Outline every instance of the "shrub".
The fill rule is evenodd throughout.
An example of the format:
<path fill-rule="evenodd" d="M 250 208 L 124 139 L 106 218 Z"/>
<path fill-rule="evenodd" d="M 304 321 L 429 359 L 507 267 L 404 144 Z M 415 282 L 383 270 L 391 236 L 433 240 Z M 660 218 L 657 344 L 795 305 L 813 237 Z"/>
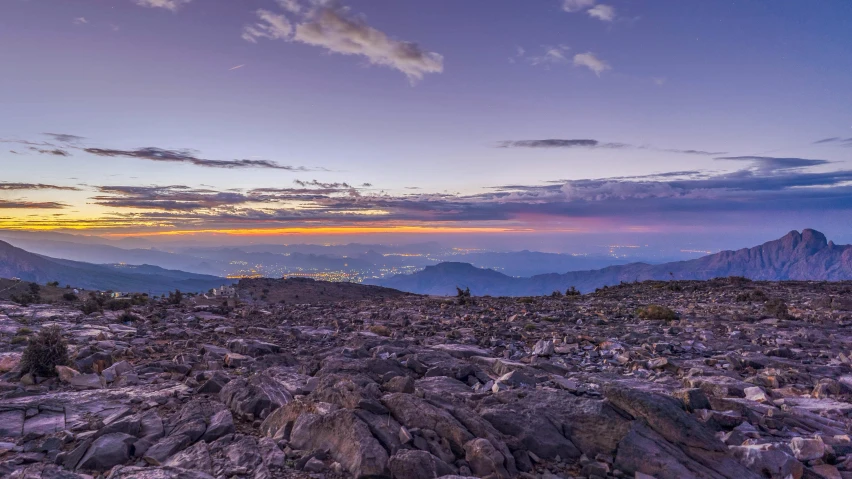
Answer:
<path fill-rule="evenodd" d="M 89 297 L 80 307 L 80 310 L 87 315 L 97 312 L 101 312 L 101 306 L 99 302 L 93 298 Z"/>
<path fill-rule="evenodd" d="M 183 295 L 180 290 L 175 290 L 175 292 L 170 292 L 168 298 L 168 304 L 179 305 L 180 305 L 183 299 Z"/>
<path fill-rule="evenodd" d="M 380 336 L 384 336 L 386 337 L 391 335 L 391 331 L 387 326 L 381 325 L 373 325 L 369 327 L 370 332 L 371 332 Z"/>
<path fill-rule="evenodd" d="M 63 338 L 61 329 L 57 326 L 53 326 L 44 329 L 31 339 L 23 353 L 20 364 L 23 372 L 27 372 L 42 376 L 51 376 L 56 375 L 55 366 L 60 365 L 65 365 L 69 363 L 67 344 Z"/>
<path fill-rule="evenodd" d="M 17 330 L 16 336 L 17 335 L 22 336 L 32 334 L 32 330 L 30 328 L 26 327 L 22 327 Z"/>
<path fill-rule="evenodd" d="M 533 331 L 536 329 L 536 325 L 532 323 L 528 323 L 524 325 L 524 330 L 529 331 Z"/>
<path fill-rule="evenodd" d="M 678 319 L 677 313 L 667 307 L 654 304 L 652 304 L 637 310 L 637 315 L 642 319 L 656 320 L 673 321 Z"/>
<path fill-rule="evenodd" d="M 124 311 L 117 319 L 121 322 L 135 322 L 140 320 L 141 319 L 137 316 L 133 314 L 128 311 Z"/>
<path fill-rule="evenodd" d="M 57 287 L 59 286 L 59 282 L 58 281 L 54 281 L 52 282 L 48 282 L 46 286 Z"/>
<path fill-rule="evenodd" d="M 20 295 L 13 295 L 10 297 L 11 301 L 18 304 L 22 306 L 29 306 L 30 304 L 37 303 L 41 300 L 39 294 L 23 293 Z"/>
<path fill-rule="evenodd" d="M 19 335 L 13 337 L 10 342 L 14 345 L 16 344 L 20 344 L 28 341 L 26 336 Z"/>
<path fill-rule="evenodd" d="M 79 299 L 77 295 L 71 292 L 68 292 L 63 294 L 62 298 L 67 301 L 75 301 Z"/>
<path fill-rule="evenodd" d="M 561 292 L 559 291 L 554 291 L 551 293 L 551 297 L 556 298 L 558 298 L 563 296 Z"/>
<path fill-rule="evenodd" d="M 566 291 L 565 295 L 568 296 L 580 296 L 581 294 L 579 290 L 578 290 L 573 286 L 572 286 Z"/>
<path fill-rule="evenodd" d="M 529 297 L 522 297 L 517 300 L 518 303 L 527 304 L 531 304 L 535 302 L 533 298 Z"/>
<path fill-rule="evenodd" d="M 767 313 L 777 318 L 782 319 L 786 319 L 790 317 L 788 307 L 785 301 L 779 298 L 774 298 L 769 300 L 765 304 L 765 309 Z"/>

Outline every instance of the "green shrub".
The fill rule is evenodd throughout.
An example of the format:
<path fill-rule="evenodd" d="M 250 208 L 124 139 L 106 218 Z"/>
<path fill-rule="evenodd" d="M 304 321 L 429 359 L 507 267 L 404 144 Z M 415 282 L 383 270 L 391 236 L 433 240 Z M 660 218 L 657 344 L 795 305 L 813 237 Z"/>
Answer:
<path fill-rule="evenodd" d="M 532 323 L 528 323 L 524 325 L 524 330 L 529 331 L 533 331 L 536 329 L 536 325 Z"/>
<path fill-rule="evenodd" d="M 28 338 L 25 336 L 19 335 L 13 337 L 10 342 L 14 345 L 15 344 L 19 344 L 27 342 Z"/>
<path fill-rule="evenodd" d="M 566 291 L 565 295 L 568 296 L 580 296 L 581 294 L 579 290 L 578 290 L 573 286 L 572 286 Z"/>
<path fill-rule="evenodd" d="M 63 338 L 61 329 L 57 326 L 53 326 L 41 330 L 38 334 L 30 339 L 28 344 L 22 355 L 20 364 L 23 372 L 27 372 L 42 376 L 52 376 L 56 375 L 55 366 L 60 365 L 65 365 L 69 363 L 67 344 Z"/>
<path fill-rule="evenodd" d="M 667 307 L 659 305 L 652 304 L 637 310 L 637 315 L 642 319 L 654 320 L 673 321 L 678 319 L 677 313 Z"/>
<path fill-rule="evenodd" d="M 68 292 L 63 294 L 62 298 L 67 301 L 75 301 L 79 299 L 77 295 L 71 292 Z"/>

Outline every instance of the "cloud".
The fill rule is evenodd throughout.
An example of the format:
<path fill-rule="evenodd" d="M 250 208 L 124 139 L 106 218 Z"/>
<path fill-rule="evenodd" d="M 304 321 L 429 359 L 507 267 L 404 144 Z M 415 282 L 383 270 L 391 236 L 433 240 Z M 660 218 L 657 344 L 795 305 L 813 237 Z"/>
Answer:
<path fill-rule="evenodd" d="M 4 200 L 0 199 L 0 209 L 61 209 L 66 207 L 69 205 L 57 202 L 34 202 L 19 200 Z"/>
<path fill-rule="evenodd" d="M 828 144 L 848 147 L 852 147 L 852 137 L 849 138 L 834 137 L 830 138 L 827 138 L 820 140 L 814 142 L 813 144 Z"/>
<path fill-rule="evenodd" d="M 206 189 L 195 189 L 181 185 L 169 186 L 99 186 L 98 191 L 103 194 L 90 198 L 98 205 L 112 207 L 142 209 L 151 209 L 167 211 L 190 211 L 236 205 L 258 201 L 241 193 L 233 192 L 225 192 Z"/>
<path fill-rule="evenodd" d="M 57 156 L 64 156 L 62 157 L 72 156 L 66 151 L 58 148 L 50 149 L 45 149 L 37 147 L 29 147 L 30 150 L 35 151 L 42 154 L 47 154 Z"/>
<path fill-rule="evenodd" d="M 257 43 L 258 38 L 277 39 L 287 39 L 292 34 L 293 30 L 292 26 L 286 16 L 276 14 L 267 10 L 260 9 L 255 12 L 260 21 L 254 24 L 245 26 L 242 35 L 243 39 L 252 43 Z"/>
<path fill-rule="evenodd" d="M 830 161 L 818 159 L 809 159 L 793 157 L 775 157 L 753 156 L 734 156 L 732 157 L 719 157 L 714 159 L 719 160 L 744 161 L 753 163 L 756 168 L 769 171 L 774 171 L 803 168 L 807 167 L 824 165 L 832 163 Z"/>
<path fill-rule="evenodd" d="M 594 72 L 598 77 L 603 72 L 612 68 L 604 61 L 599 59 L 591 52 L 586 53 L 578 54 L 573 57 L 573 62 L 575 66 L 583 66 L 588 68 Z"/>
<path fill-rule="evenodd" d="M 282 165 L 268 160 L 238 159 L 232 160 L 213 160 L 200 158 L 194 155 L 191 150 L 172 150 L 153 147 L 146 147 L 133 150 L 105 149 L 101 148 L 83 148 L 84 152 L 99 156 L 110 157 L 121 157 L 142 159 L 151 161 L 185 163 L 204 167 L 232 169 L 239 168 L 263 168 L 293 171 L 309 171 L 307 167 Z"/>
<path fill-rule="evenodd" d="M 583 10 L 590 7 L 594 6 L 596 0 L 563 0 L 562 5 L 563 11 L 571 13 Z"/>
<path fill-rule="evenodd" d="M 571 49 L 566 45 L 560 45 L 556 46 L 544 46 L 544 52 L 540 55 L 527 57 L 528 61 L 533 65 L 551 65 L 555 64 L 568 63 L 569 61 L 565 54 Z"/>
<path fill-rule="evenodd" d="M 333 0 L 311 0 L 306 2 L 278 1 L 288 13 L 297 17 L 297 22 L 294 26 L 286 17 L 266 10 L 258 10 L 256 13 L 260 21 L 244 28 L 242 38 L 255 44 L 259 38 L 276 39 L 298 42 L 323 48 L 332 53 L 365 57 L 371 64 L 389 67 L 404 73 L 412 83 L 422 79 L 427 73 L 443 73 L 443 57 L 438 53 L 426 51 L 415 43 L 390 38 L 387 34 L 368 25 L 362 16 L 354 15 L 350 9 Z"/>
<path fill-rule="evenodd" d="M 193 0 L 133 0 L 137 5 L 150 8 L 161 8 L 169 10 L 175 12 L 183 5 L 190 3 Z"/>
<path fill-rule="evenodd" d="M 609 22 L 613 21 L 616 16 L 615 9 L 611 6 L 603 4 L 599 4 L 587 10 L 587 14 L 602 21 Z"/>
<path fill-rule="evenodd" d="M 497 146 L 500 148 L 588 148 L 592 149 L 596 148 L 615 149 L 637 149 L 659 151 L 674 153 L 695 155 L 710 156 L 726 154 L 723 152 L 715 152 L 691 149 L 679 149 L 661 148 L 645 145 L 632 145 L 624 143 L 612 142 L 603 142 L 592 139 L 545 139 L 541 140 L 511 140 L 498 142 Z"/>
<path fill-rule="evenodd" d="M 70 134 L 58 133 L 44 133 L 44 135 L 50 136 L 56 141 L 63 143 L 72 143 L 70 144 L 78 143 L 86 138 L 79 136 Z"/>
<path fill-rule="evenodd" d="M 86 18 L 82 17 L 78 17 L 73 20 L 73 22 L 74 24 L 79 25 L 87 24 L 88 22 Z"/>
<path fill-rule="evenodd" d="M 80 191 L 80 188 L 68 186 L 63 186 L 34 183 L 20 183 L 0 182 L 0 191 L 25 190 L 48 190 L 71 191 Z"/>

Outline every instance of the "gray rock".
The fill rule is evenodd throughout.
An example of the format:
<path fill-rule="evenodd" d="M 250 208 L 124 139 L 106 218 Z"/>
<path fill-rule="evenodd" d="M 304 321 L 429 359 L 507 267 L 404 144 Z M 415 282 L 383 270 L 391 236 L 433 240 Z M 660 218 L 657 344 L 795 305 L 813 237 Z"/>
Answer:
<path fill-rule="evenodd" d="M 121 433 L 110 433 L 100 437 L 93 442 L 86 453 L 82 458 L 77 466 L 78 469 L 100 471 L 104 471 L 128 461 L 131 457 L 133 452 L 133 444 L 136 440 L 136 438 L 127 434 Z"/>
<path fill-rule="evenodd" d="M 323 415 L 305 413 L 299 416 L 294 425 L 290 441 L 292 447 L 305 450 L 328 450 L 333 458 L 338 462 L 356 478 L 383 477 L 388 476 L 388 454 L 382 445 L 373 437 L 368 426 L 349 410 L 342 409 Z"/>
<path fill-rule="evenodd" d="M 441 476 L 453 474 L 457 473 L 456 468 L 445 463 L 435 456 L 425 451 L 408 450 L 406 449 L 398 452 L 389 458 L 389 467 L 391 474 L 394 479 L 432 479 Z"/>

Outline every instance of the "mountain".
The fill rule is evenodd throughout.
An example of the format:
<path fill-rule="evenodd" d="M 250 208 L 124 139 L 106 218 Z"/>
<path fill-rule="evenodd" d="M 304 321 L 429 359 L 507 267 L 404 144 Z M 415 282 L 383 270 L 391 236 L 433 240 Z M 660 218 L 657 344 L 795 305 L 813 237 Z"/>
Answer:
<path fill-rule="evenodd" d="M 57 281 L 62 285 L 70 285 L 77 288 L 134 292 L 147 292 L 153 294 L 161 294 L 177 289 L 188 292 L 204 291 L 232 281 L 220 277 L 190 273 L 147 265 L 134 266 L 130 265 L 101 265 L 54 258 L 38 255 L 13 246 L 0 240 L 0 277 L 16 277 L 26 281 L 41 283 Z"/>
<path fill-rule="evenodd" d="M 399 275 L 375 281 L 378 285 L 421 294 L 454 295 L 456 286 L 469 287 L 474 295 L 515 296 L 548 294 L 554 291 L 563 291 L 572 286 L 586 293 L 602 286 L 644 280 L 665 280 L 710 279 L 715 277 L 742 276 L 757 280 L 852 280 L 852 245 L 836 245 L 819 232 L 811 229 L 801 231 L 792 231 L 783 237 L 756 247 L 722 252 L 692 260 L 659 264 L 635 263 L 585 271 L 575 271 L 562 274 L 551 273 L 520 278 L 511 277 L 492 270 L 480 269 L 465 263 L 441 263 L 410 275 Z"/>

